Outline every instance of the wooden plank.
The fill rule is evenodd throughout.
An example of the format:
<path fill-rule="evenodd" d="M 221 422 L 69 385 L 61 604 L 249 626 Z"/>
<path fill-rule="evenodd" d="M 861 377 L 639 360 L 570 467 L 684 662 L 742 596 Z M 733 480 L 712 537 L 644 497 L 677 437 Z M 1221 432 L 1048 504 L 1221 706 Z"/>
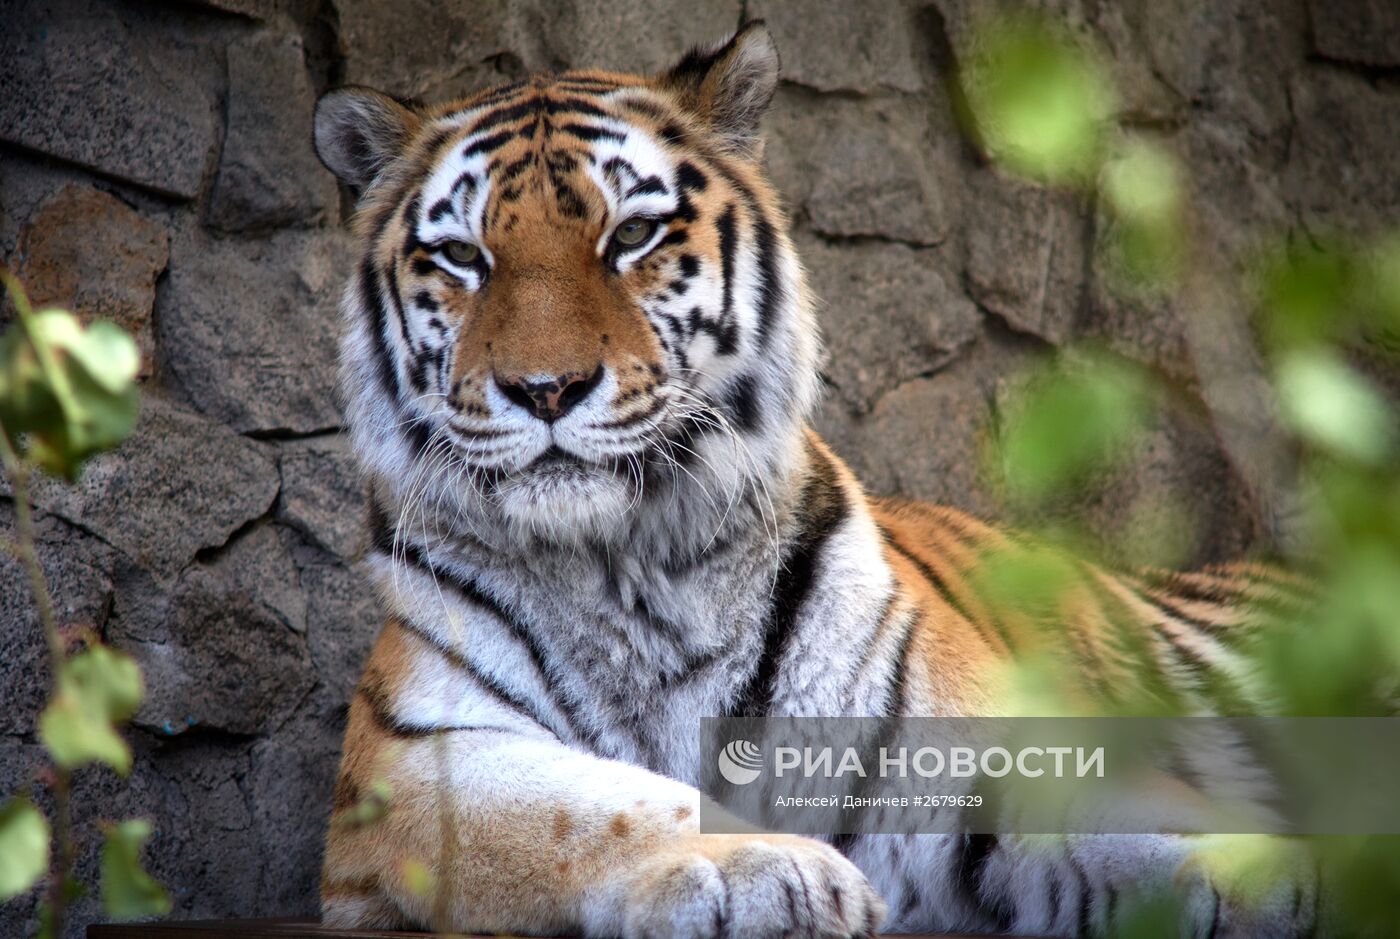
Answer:
<path fill-rule="evenodd" d="M 422 939 L 428 933 L 373 930 L 343 930 L 322 928 L 315 919 L 249 919 L 245 920 L 214 920 L 113 924 L 95 924 L 87 927 L 86 939 L 403 939 L 407 937 Z M 975 939 L 964 935 L 921 935 L 907 935 L 903 939 Z M 458 937 L 458 939 L 494 939 L 494 937 Z"/>

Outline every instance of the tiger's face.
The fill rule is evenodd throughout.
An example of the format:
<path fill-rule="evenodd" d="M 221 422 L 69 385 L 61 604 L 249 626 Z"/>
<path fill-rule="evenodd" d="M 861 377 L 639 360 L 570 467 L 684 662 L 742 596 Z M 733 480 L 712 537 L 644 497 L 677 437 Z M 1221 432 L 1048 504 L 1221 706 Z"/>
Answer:
<path fill-rule="evenodd" d="M 620 531 L 648 493 L 706 483 L 730 490 L 763 471 L 769 440 L 802 423 L 812 398 L 816 340 L 798 270 L 776 202 L 758 167 L 757 122 L 776 85 L 776 54 L 762 25 L 751 25 L 719 48 L 694 52 L 657 78 L 573 71 L 488 90 L 468 99 L 418 113 L 366 88 L 332 91 L 317 104 L 316 141 L 324 163 L 363 194 L 356 224 L 367 250 L 344 303 L 350 326 L 342 354 L 351 425 L 370 468 L 411 495 L 415 487 L 475 515 L 493 515 L 539 536 Z"/>

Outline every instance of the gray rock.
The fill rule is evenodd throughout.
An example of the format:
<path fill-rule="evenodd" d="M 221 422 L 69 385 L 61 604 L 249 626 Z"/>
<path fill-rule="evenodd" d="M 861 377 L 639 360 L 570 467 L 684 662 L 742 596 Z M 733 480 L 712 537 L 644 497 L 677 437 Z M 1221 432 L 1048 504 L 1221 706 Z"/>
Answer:
<path fill-rule="evenodd" d="M 192 198 L 198 193 L 217 134 L 218 61 L 209 48 L 192 41 L 161 12 L 130 9 L 119 14 L 117 8 L 90 0 L 62 0 L 56 3 L 20 0 L 6 11 L 6 28 L 0 35 L 0 140 L 32 148 L 172 196 Z"/>
<path fill-rule="evenodd" d="M 955 506 L 984 516 L 994 514 L 995 504 L 980 481 L 980 469 L 992 422 L 991 398 L 975 368 L 960 364 L 931 377 L 908 380 L 880 399 L 867 417 L 850 427 L 831 429 L 833 445 L 852 465 L 871 494 L 904 497 Z"/>
<path fill-rule="evenodd" d="M 276 19 L 280 14 L 292 13 L 296 5 L 296 0 L 176 0 L 176 2 L 186 5 L 205 8 L 242 15 L 253 19 L 264 20 Z"/>
<path fill-rule="evenodd" d="M 308 608 L 308 637 L 311 654 L 319 675 L 325 698 L 339 708 L 347 705 L 384 621 L 367 571 L 359 564 L 349 567 L 331 562 L 330 558 L 313 550 L 297 552 L 302 590 L 306 593 Z"/>
<path fill-rule="evenodd" d="M 810 272 L 829 361 L 824 371 L 845 406 L 856 413 L 864 411 L 884 393 L 907 379 L 937 371 L 955 358 L 980 333 L 981 315 L 947 276 L 940 252 L 878 242 L 829 245 L 817 238 L 803 237 L 799 242 L 799 251 Z"/>
<path fill-rule="evenodd" d="M 361 542 L 364 513 L 364 494 L 358 466 L 349 448 L 348 438 L 335 435 L 281 443 L 278 447 L 281 493 L 277 509 L 278 517 L 318 545 L 343 559 L 348 559 L 357 553 Z"/>
<path fill-rule="evenodd" d="M 293 560 L 272 527 L 264 525 L 237 539 L 210 560 L 187 567 L 169 593 L 164 619 L 156 629 L 143 628 L 141 638 L 131 638 L 122 609 L 114 626 L 114 643 L 137 659 L 147 679 L 148 695 L 136 717 L 136 724 L 170 736 L 195 728 L 212 729 L 241 734 L 265 733 L 284 723 L 314 684 L 315 676 L 302 623 L 289 622 L 289 605 L 305 608 Z"/>
<path fill-rule="evenodd" d="M 824 0 L 756 0 L 747 5 L 747 16 L 766 19 L 782 58 L 784 79 L 824 91 L 849 90 L 868 92 L 882 87 L 917 93 L 925 86 L 920 67 L 919 25 L 913 11 L 893 4 L 867 3 L 831 3 Z"/>
<path fill-rule="evenodd" d="M 150 375 L 154 359 L 154 341 L 151 320 L 156 278 L 165 268 L 168 258 L 168 237 L 162 227 L 146 219 L 114 197 L 91 187 L 68 185 L 44 202 L 21 230 L 15 269 L 35 308 L 55 306 L 71 310 L 86 324 L 98 318 L 113 321 L 133 335 L 142 354 L 141 378 Z"/>
<path fill-rule="evenodd" d="M 1353 232 L 1376 232 L 1393 227 L 1400 214 L 1400 168 L 1392 154 L 1394 143 L 1400 136 L 1400 89 L 1375 85 L 1361 77 L 1335 69 L 1314 69 L 1291 85 L 1297 127 L 1287 169 L 1288 194 L 1299 207 L 1304 225 L 1320 235 L 1333 228 Z"/>
<path fill-rule="evenodd" d="M 1071 338 L 1081 304 L 1083 290 L 1085 223 L 1072 196 L 1022 184 L 993 173 L 977 174 L 976 202 L 979 208 L 968 220 L 967 237 L 968 248 L 967 271 L 971 296 L 985 308 L 997 314 L 1013 329 L 1031 334 L 1058 346 Z"/>
<path fill-rule="evenodd" d="M 1391 0 L 1309 0 L 1308 6 L 1314 46 L 1319 54 L 1335 60 L 1375 67 L 1400 67 L 1400 7 Z"/>
<path fill-rule="evenodd" d="M 506 4 L 446 5 L 430 0 L 409 0 L 391 5 L 374 0 L 346 0 L 337 4 L 340 47 L 344 55 L 345 82 L 372 86 L 391 94 L 435 101 L 459 95 L 489 82 L 491 77 L 502 77 L 492 61 L 512 53 L 504 33 L 508 21 Z"/>
<path fill-rule="evenodd" d="M 343 720 L 303 710 L 278 733 L 258 742 L 253 749 L 251 771 L 246 780 L 251 802 L 259 807 L 254 832 L 261 854 L 268 862 L 257 866 L 255 874 L 239 877 L 259 889 L 259 903 L 265 909 L 282 911 L 278 915 L 317 915 L 322 850 L 332 802 L 343 731 Z"/>
<path fill-rule="evenodd" d="M 0 713 L 0 734 L 26 734 L 34 732 L 35 721 L 48 695 L 50 676 L 47 644 L 26 570 L 15 556 L 0 550 L 0 689 L 7 706 Z M 52 516 L 40 514 L 35 517 L 36 546 L 59 629 L 74 639 L 88 632 L 101 635 L 112 603 L 114 551 L 98 539 Z M 16 536 L 13 502 L 0 502 L 0 540 L 11 540 Z"/>
<path fill-rule="evenodd" d="M 535 69 L 554 67 L 597 68 L 640 74 L 653 74 L 678 61 L 687 49 L 727 39 L 739 26 L 742 6 L 739 0 L 718 0 L 708 3 L 695 3 L 682 0 L 563 0 L 530 0 L 514 7 L 510 35 L 516 39 L 513 47 L 525 50 L 523 57 L 526 66 Z M 530 34 L 540 37 L 542 48 L 530 55 Z"/>
<path fill-rule="evenodd" d="M 162 578 L 169 578 L 190 562 L 199 550 L 220 545 L 242 524 L 267 512 L 279 489 L 275 463 L 266 445 L 242 438 L 223 427 L 173 404 L 155 392 L 144 394 L 136 432 L 117 450 L 97 457 L 88 465 L 77 487 L 49 479 L 35 481 L 34 498 L 39 507 L 92 532 Z"/>
<path fill-rule="evenodd" d="M 20 233 L 43 204 L 68 185 L 88 186 L 91 182 L 91 175 L 80 169 L 39 155 L 11 149 L 6 151 L 4 159 L 0 161 L 0 256 L 10 258 L 10 267 L 14 267 Z M 6 315 L 6 309 L 0 309 L 0 316 Z"/>
<path fill-rule="evenodd" d="M 1114 15 L 1121 16 L 1133 38 L 1130 45 L 1115 49 L 1117 62 L 1134 61 L 1145 63 L 1170 91 L 1174 99 L 1189 103 L 1195 112 L 1207 111 L 1237 119 L 1256 136 L 1285 136 L 1289 125 L 1287 78 L 1303 64 L 1306 53 L 1304 16 L 1300 4 L 1260 4 L 1250 0 L 1225 0 L 1205 4 L 1189 0 L 1168 0 L 1156 3 L 1115 5 Z"/>
<path fill-rule="evenodd" d="M 313 152 L 309 130 L 314 100 L 299 37 L 264 30 L 230 44 L 228 51 L 229 101 L 227 111 L 227 129 L 217 176 L 207 212 L 207 223 L 221 230 L 235 233 L 317 221 L 338 204 L 338 193 L 332 177 L 321 165 Z"/>
<path fill-rule="evenodd" d="M 741 5 L 737 0 L 701 4 L 672 1 L 658 4 L 634 0 L 531 0 L 510 4 L 490 4 L 459 8 L 423 0 L 412 0 L 392 6 L 369 0 L 347 0 L 337 5 L 347 81 L 368 84 L 398 94 L 436 101 L 458 96 L 499 81 L 522 77 L 527 73 L 587 67 L 646 74 L 660 70 L 678 59 L 691 46 L 723 39 L 738 27 Z M 424 21 L 436 24 L 432 30 L 422 29 Z"/>
<path fill-rule="evenodd" d="M 341 232 L 286 232 L 253 241 L 210 239 L 197 232 L 181 232 L 173 242 L 169 279 L 157 302 L 157 326 L 163 361 L 191 404 L 240 432 L 314 432 L 338 427 L 340 418 L 335 396 L 338 301 L 343 277 L 350 273 L 349 237 Z"/>
<path fill-rule="evenodd" d="M 898 101 L 872 101 L 820 96 L 794 88 L 782 88 L 766 123 L 768 143 L 765 153 L 776 185 L 797 215 L 804 211 L 814 230 L 838 236 L 878 236 L 925 245 L 937 244 L 947 236 L 953 210 L 948 181 L 957 178 L 949 152 L 954 138 L 934 131 L 927 108 L 913 107 Z"/>
<path fill-rule="evenodd" d="M 1080 320 L 1080 338 L 1096 341 L 1115 352 L 1161 369 L 1164 373 L 1189 384 L 1196 380 L 1194 364 L 1190 356 L 1186 324 L 1177 297 L 1134 284 L 1123 276 L 1122 266 L 1116 256 L 1116 223 L 1101 206 L 1096 215 L 1090 261 L 1089 298 Z"/>

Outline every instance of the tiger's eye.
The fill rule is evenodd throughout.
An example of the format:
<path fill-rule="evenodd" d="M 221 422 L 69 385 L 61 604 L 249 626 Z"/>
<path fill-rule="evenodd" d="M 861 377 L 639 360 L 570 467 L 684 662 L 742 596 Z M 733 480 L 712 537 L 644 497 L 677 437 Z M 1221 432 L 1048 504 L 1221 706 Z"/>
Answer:
<path fill-rule="evenodd" d="M 451 262 L 463 266 L 469 266 L 477 262 L 481 255 L 480 247 L 475 244 L 461 241 L 449 241 L 442 245 L 442 251 Z"/>
<path fill-rule="evenodd" d="M 615 229 L 613 238 L 616 243 L 625 247 L 635 247 L 647 241 L 655 230 L 656 224 L 653 220 L 641 218 L 632 218 L 625 221 Z"/>

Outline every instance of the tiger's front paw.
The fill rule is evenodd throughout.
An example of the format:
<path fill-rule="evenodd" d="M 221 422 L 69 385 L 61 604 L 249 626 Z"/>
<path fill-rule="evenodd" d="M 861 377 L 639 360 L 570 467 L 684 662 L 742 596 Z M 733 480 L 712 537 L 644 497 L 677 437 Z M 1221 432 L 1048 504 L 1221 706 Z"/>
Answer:
<path fill-rule="evenodd" d="M 810 839 L 776 835 L 735 836 L 693 835 L 646 860 L 621 888 L 619 918 L 624 939 L 751 937 L 849 937 L 873 935 L 885 917 L 885 905 L 860 871 L 829 845 Z"/>

